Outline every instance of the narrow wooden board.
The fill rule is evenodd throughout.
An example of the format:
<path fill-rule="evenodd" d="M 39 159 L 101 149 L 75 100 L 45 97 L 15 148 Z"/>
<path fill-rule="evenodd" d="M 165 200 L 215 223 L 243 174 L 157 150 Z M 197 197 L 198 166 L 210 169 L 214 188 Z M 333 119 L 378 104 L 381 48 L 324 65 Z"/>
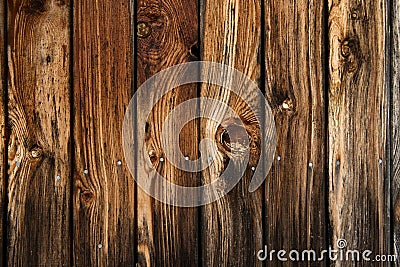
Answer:
<path fill-rule="evenodd" d="M 6 257 L 4 245 L 6 240 L 6 212 L 7 208 L 6 203 L 7 199 L 6 176 L 7 171 L 6 144 L 6 106 L 7 92 L 6 88 L 7 84 L 6 72 L 6 60 L 7 56 L 5 44 L 6 44 L 5 35 L 6 23 L 6 0 L 0 0 L 0 137 L 1 135 L 0 144 L 0 214 L 1 221 L 0 224 L 0 264 L 5 265 L 6 263 Z"/>
<path fill-rule="evenodd" d="M 52 266 L 56 265 L 67 266 L 71 265 L 70 196 L 70 82 L 69 2 L 57 0 L 36 1 L 10 0 L 8 4 L 8 48 L 9 88 L 8 119 L 10 135 L 8 146 L 8 249 L 8 266 Z"/>
<path fill-rule="evenodd" d="M 291 3 L 280 1 L 265 1 L 265 29 L 266 95 L 275 116 L 278 143 L 274 163 L 267 180 L 266 189 L 266 241 L 269 251 L 283 249 L 287 251 L 294 249 L 300 250 L 309 249 L 320 250 L 326 246 L 327 242 L 326 194 L 325 137 L 326 133 L 324 81 L 324 53 L 327 52 L 324 47 L 324 24 L 323 13 L 324 7 L 322 1 L 305 1 L 301 0 Z M 279 264 L 275 254 L 272 262 L 268 261 L 274 266 Z"/>
<path fill-rule="evenodd" d="M 392 198 L 393 216 L 392 220 L 393 226 L 393 246 L 395 254 L 399 255 L 400 251 L 400 190 L 400 123 L 400 22 L 400 2 L 397 0 L 392 2 L 391 17 L 391 47 L 390 51 L 391 55 L 391 85 L 392 98 L 391 115 L 392 122 L 391 134 L 392 138 L 391 151 L 392 158 L 391 159 L 393 165 L 391 170 L 392 186 Z M 400 258 L 397 259 L 397 264 L 400 264 Z"/>
<path fill-rule="evenodd" d="M 219 178 L 230 160 L 235 161 L 236 166 L 244 164 L 247 168 L 241 180 L 232 191 L 217 201 L 201 208 L 201 222 L 202 266 L 258 266 L 262 264 L 257 258 L 257 251 L 263 247 L 262 211 L 263 207 L 263 187 L 252 193 L 249 192 L 249 184 L 253 175 L 251 167 L 257 165 L 257 149 L 250 151 L 250 162 L 241 162 L 241 158 L 234 158 L 229 146 L 236 147 L 240 138 L 244 138 L 247 131 L 251 147 L 259 147 L 260 133 L 254 115 L 262 113 L 260 103 L 252 103 L 261 109 L 250 111 L 243 101 L 255 101 L 256 92 L 246 88 L 239 89 L 240 93 L 238 98 L 230 89 L 203 83 L 199 96 L 213 98 L 231 107 L 243 122 L 246 129 L 237 126 L 237 122 L 231 118 L 226 118 L 221 122 L 216 123 L 209 119 L 201 118 L 201 139 L 210 138 L 218 144 L 218 149 L 210 166 L 202 172 L 204 185 Z M 226 0 L 222 1 L 210 0 L 201 1 L 202 10 L 201 25 L 201 60 L 226 64 L 242 72 L 249 78 L 259 85 L 260 79 L 261 19 L 261 2 L 257 0 L 247 1 L 236 1 Z M 215 114 L 217 117 L 227 111 L 220 105 L 201 105 L 201 114 Z M 224 141 L 222 132 L 230 127 L 239 134 Z M 221 73 L 209 73 L 218 77 L 225 75 Z M 207 150 L 204 154 L 212 155 L 213 151 Z"/>
<path fill-rule="evenodd" d="M 387 1 L 346 1 L 329 0 L 329 44 L 330 48 L 329 59 L 329 156 L 328 160 L 329 172 L 329 208 L 332 231 L 332 246 L 336 247 L 338 239 L 346 239 L 348 249 L 369 250 L 373 251 L 373 256 L 377 254 L 390 254 L 389 248 L 390 236 L 388 236 L 387 223 L 388 218 L 387 207 L 388 192 L 385 188 L 387 162 L 386 151 L 388 124 L 387 114 L 389 106 L 387 81 L 386 36 L 388 28 Z"/>
<path fill-rule="evenodd" d="M 139 0 L 137 10 L 137 85 L 142 85 L 146 80 L 160 71 L 173 65 L 198 60 L 198 14 L 197 1 L 191 0 Z M 197 266 L 199 261 L 198 250 L 198 208 L 180 208 L 168 205 L 155 200 L 140 188 L 137 190 L 138 215 L 137 236 L 138 240 L 138 266 Z M 146 105 L 149 103 L 137 103 L 139 123 L 136 127 L 146 127 L 145 136 L 138 135 L 139 154 L 137 163 L 138 177 L 146 177 L 150 181 L 154 176 L 154 171 L 147 171 L 144 157 L 150 157 L 155 170 L 166 179 L 173 183 L 188 187 L 198 186 L 200 182 L 200 177 L 198 173 L 187 173 L 173 166 L 168 159 L 161 144 L 162 129 L 167 116 L 173 109 L 186 100 L 197 97 L 197 86 L 193 84 L 179 87 L 168 92 L 154 107 L 149 117 L 143 111 L 142 105 Z M 187 123 L 180 133 L 180 147 L 183 155 L 188 156 L 191 161 L 198 158 L 198 122 L 194 120 Z M 144 99 L 156 99 L 161 96 L 156 88 L 146 88 L 142 95 Z M 165 135 L 168 137 L 175 133 L 166 131 Z M 168 190 L 167 187 L 160 190 Z"/>
<path fill-rule="evenodd" d="M 96 0 L 92 1 L 78 1 L 74 2 L 73 45 L 74 49 L 73 76 L 74 92 L 73 96 L 74 146 L 74 162 L 73 179 L 74 183 L 73 206 L 74 225 L 73 230 L 74 243 L 73 252 L 74 264 L 78 266 L 133 266 L 135 258 L 135 222 L 134 181 L 125 163 L 122 147 L 122 126 L 125 111 L 132 96 L 133 41 L 132 37 L 131 16 L 132 4 L 129 0 L 119 1 Z"/>

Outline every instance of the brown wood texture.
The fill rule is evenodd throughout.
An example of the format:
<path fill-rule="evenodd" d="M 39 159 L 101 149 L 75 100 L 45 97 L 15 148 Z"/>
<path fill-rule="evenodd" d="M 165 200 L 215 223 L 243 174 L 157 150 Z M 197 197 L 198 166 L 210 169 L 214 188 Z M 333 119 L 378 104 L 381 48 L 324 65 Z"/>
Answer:
<path fill-rule="evenodd" d="M 261 106 L 257 102 L 259 110 L 250 110 L 242 100 L 252 101 L 251 96 L 257 94 L 244 88 L 239 89 L 239 97 L 231 92 L 229 88 L 223 88 L 205 83 L 201 88 L 200 96 L 215 99 L 231 107 L 243 122 L 245 127 L 245 131 L 237 130 L 239 136 L 236 141 L 230 138 L 229 143 L 231 150 L 223 146 L 219 146 L 212 164 L 202 172 L 204 185 L 220 177 L 229 161 L 233 161 L 237 166 L 248 164 L 242 179 L 232 191 L 222 198 L 201 208 L 201 226 L 202 262 L 203 266 L 258 266 L 262 264 L 256 257 L 257 251 L 263 247 L 263 227 L 262 222 L 263 188 L 251 193 L 248 190 L 252 175 L 251 167 L 257 162 L 242 162 L 242 158 L 236 158 L 233 154 L 240 151 L 234 151 L 235 143 L 240 145 L 239 139 L 244 137 L 243 133 L 248 134 L 251 147 L 256 146 L 259 139 L 259 126 L 255 120 L 254 114 L 261 112 Z M 256 83 L 260 84 L 261 16 L 261 2 L 257 0 L 247 1 L 235 1 L 227 0 L 221 1 L 207 0 L 201 2 L 202 10 L 201 27 L 201 60 L 222 63 L 239 70 Z M 207 119 L 201 119 L 201 139 L 210 138 L 223 145 L 221 129 L 234 128 L 239 128 L 233 118 L 225 118 L 224 121 L 217 122 Z M 201 105 L 201 112 L 205 114 L 214 112 L 223 113 L 227 111 L 219 105 Z M 251 150 L 250 158 L 254 158 L 254 150 Z M 219 73 L 212 73 L 209 75 L 223 75 Z M 212 150 L 206 152 L 212 154 Z"/>
<path fill-rule="evenodd" d="M 132 17 L 133 3 L 127 0 L 115 2 L 102 0 L 74 2 L 73 45 L 74 49 L 73 74 L 73 100 L 75 104 L 73 108 L 73 145 L 74 157 L 73 182 L 74 186 L 73 199 L 73 263 L 78 266 L 133 266 L 135 261 L 135 220 L 134 181 L 124 162 L 122 147 L 122 126 L 125 110 L 133 94 L 132 58 L 133 44 Z"/>
<path fill-rule="evenodd" d="M 387 160 L 386 156 L 388 123 L 387 114 L 389 106 L 387 81 L 388 75 L 386 66 L 389 60 L 385 57 L 386 41 L 386 31 L 388 30 L 387 1 L 381 1 L 359 2 L 330 0 L 329 5 L 329 43 L 330 47 L 329 60 L 329 139 L 328 143 L 329 149 L 328 161 L 329 169 L 329 208 L 332 231 L 332 245 L 336 246 L 337 239 L 346 239 L 348 249 L 370 249 L 374 254 L 383 253 L 389 254 L 389 238 L 387 228 L 387 221 L 390 215 L 387 211 L 387 197 L 389 193 L 385 187 Z"/>
<path fill-rule="evenodd" d="M 400 0 L 328 0 L 324 1 L 232 0 L 83 0 L 0 0 L 0 214 L 0 265 L 23 266 L 301 266 L 355 265 L 351 262 L 332 261 L 314 262 L 278 262 L 276 254 L 279 249 L 312 249 L 318 252 L 331 246 L 336 249 L 338 239 L 346 239 L 348 249 L 371 250 L 373 255 L 398 253 L 400 246 L 400 74 Z M 267 125 L 258 125 L 254 117 L 262 112 L 262 103 L 255 100 L 256 90 L 245 87 L 235 94 L 227 88 L 209 84 L 191 84 L 174 88 L 157 102 L 149 116 L 143 112 L 145 103 L 137 104 L 138 124 L 132 124 L 132 134 L 139 134 L 132 145 L 135 160 L 134 173 L 129 172 L 122 145 L 122 128 L 125 112 L 134 93 L 148 79 L 160 71 L 177 64 L 199 60 L 223 63 L 242 72 L 260 87 L 273 112 L 278 140 L 273 166 L 263 185 L 254 192 L 248 192 L 254 166 L 267 164 L 260 161 L 260 130 Z M 195 160 L 216 151 L 199 147 L 199 141 L 209 137 L 216 142 L 217 150 L 211 165 L 203 171 L 188 173 L 172 165 L 162 144 L 162 130 L 168 115 L 184 101 L 201 96 L 212 98 L 228 105 L 244 123 L 244 129 L 233 116 L 218 122 L 204 118 L 188 121 L 180 134 L 179 146 L 183 155 Z M 136 177 L 153 183 L 156 171 L 173 183 L 191 187 L 207 184 L 219 178 L 231 161 L 235 167 L 247 166 L 242 179 L 225 197 L 203 207 L 181 208 L 165 204 L 151 197 L 134 182 Z M 200 116 L 211 112 L 221 118 L 227 111 L 223 105 L 210 105 L 199 99 L 194 108 Z M 263 262 L 257 259 L 257 253 L 266 246 L 275 252 L 273 260 Z M 147 100 L 160 98 L 160 92 L 155 88 L 146 88 L 139 93 Z M 178 126 L 173 123 L 171 131 L 165 133 L 169 145 Z M 241 156 L 244 150 L 250 151 L 250 161 L 245 163 Z M 253 101 L 257 110 L 252 110 L 243 101 Z M 227 137 L 224 133 L 229 128 L 238 135 Z M 144 160 L 148 156 L 154 167 L 151 171 Z M 221 78 L 228 73 L 215 72 L 210 74 Z M 245 136 L 250 137 L 250 143 L 241 143 Z M 167 87 L 178 77 L 171 75 Z M 155 188 L 166 193 L 171 188 Z"/>
<path fill-rule="evenodd" d="M 9 0 L 8 5 L 8 93 L 8 124 L 10 133 L 8 145 L 8 255 L 8 265 L 17 266 L 62 265 L 67 266 L 71 264 L 70 199 L 70 141 L 70 79 L 69 2 L 55 0 L 41 1 Z"/>
<path fill-rule="evenodd" d="M 0 228 L 0 264 L 4 264 L 6 261 L 6 257 L 5 248 L 4 244 L 6 244 L 6 234 L 7 225 L 5 225 L 6 219 L 7 202 L 6 181 L 7 164 L 6 151 L 6 105 L 7 93 L 6 64 L 7 66 L 6 57 L 6 42 L 5 38 L 6 22 L 6 0 L 1 0 L 0 3 L 0 137 L 1 135 L 0 144 L 0 214 L 1 219 Z"/>
<path fill-rule="evenodd" d="M 400 196 L 399 192 L 400 188 L 400 113 L 400 36 L 400 2 L 397 0 L 392 1 L 391 16 L 391 44 L 390 48 L 391 58 L 390 67 L 391 73 L 391 90 L 392 94 L 391 109 L 391 136 L 391 160 L 393 165 L 391 170 L 392 178 L 392 204 L 393 212 L 392 216 L 393 228 L 393 247 L 396 254 L 400 253 Z M 400 259 L 397 259 L 397 266 L 400 262 Z"/>
<path fill-rule="evenodd" d="M 326 192 L 325 141 L 325 113 L 324 58 L 325 51 L 323 30 L 324 28 L 323 3 L 318 1 L 297 1 L 290 4 L 280 1 L 265 1 L 265 27 L 266 97 L 269 101 L 275 117 L 278 143 L 274 163 L 266 182 L 266 235 L 268 248 L 277 250 L 282 249 L 289 250 L 295 248 L 300 250 L 307 249 L 322 250 L 327 244 Z M 274 265 L 279 265 L 275 257 Z"/>
<path fill-rule="evenodd" d="M 161 70 L 177 64 L 198 60 L 198 14 L 197 1 L 189 0 L 139 0 L 137 8 L 137 82 L 138 86 Z M 138 211 L 137 215 L 138 261 L 139 266 L 196 266 L 199 260 L 198 251 L 198 208 L 179 208 L 164 204 L 152 198 L 139 188 L 137 194 Z M 192 173 L 187 173 L 174 167 L 169 161 L 161 144 L 162 128 L 167 115 L 177 106 L 186 100 L 197 97 L 197 87 L 195 84 L 182 86 L 168 92 L 153 108 L 152 112 L 147 119 L 142 111 L 141 106 L 149 103 L 137 103 L 139 121 L 147 123 L 136 127 L 146 127 L 145 136 L 138 136 L 138 153 L 150 158 L 156 171 L 171 182 L 184 186 L 197 186 L 200 182 L 200 174 Z M 198 158 L 198 124 L 196 120 L 191 120 L 180 132 L 180 147 L 183 154 L 193 160 Z M 138 176 L 153 179 L 154 172 L 146 171 L 144 158 L 138 156 Z M 156 88 L 146 88 L 142 96 L 145 99 L 156 99 L 160 97 L 159 93 Z M 166 136 L 171 136 L 174 132 L 165 132 Z M 145 144 L 139 141 L 145 139 Z"/>

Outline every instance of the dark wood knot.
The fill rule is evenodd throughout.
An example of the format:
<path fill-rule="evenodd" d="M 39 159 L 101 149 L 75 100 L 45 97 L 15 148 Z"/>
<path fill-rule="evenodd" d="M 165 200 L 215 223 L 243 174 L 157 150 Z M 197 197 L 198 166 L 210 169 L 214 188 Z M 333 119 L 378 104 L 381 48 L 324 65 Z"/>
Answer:
<path fill-rule="evenodd" d="M 355 38 L 345 38 L 341 43 L 341 52 L 342 60 L 344 67 L 345 71 L 349 72 L 350 73 L 354 72 L 359 69 L 362 60 L 359 41 Z"/>
<path fill-rule="evenodd" d="M 33 146 L 30 150 L 29 152 L 31 159 L 36 160 L 38 160 L 42 158 L 43 156 L 43 149 L 41 147 L 37 146 Z"/>
<path fill-rule="evenodd" d="M 198 60 L 200 57 L 200 51 L 198 45 L 198 43 L 197 42 L 192 45 L 191 46 L 189 50 L 189 56 L 190 60 Z"/>
<path fill-rule="evenodd" d="M 27 2 L 23 9 L 26 13 L 33 15 L 40 15 L 47 12 L 48 10 L 48 5 L 47 0 L 32 0 L 28 2 Z"/>
<path fill-rule="evenodd" d="M 89 190 L 84 190 L 81 195 L 81 199 L 82 203 L 86 204 L 85 205 L 89 204 L 93 202 L 95 198 L 95 194 Z"/>

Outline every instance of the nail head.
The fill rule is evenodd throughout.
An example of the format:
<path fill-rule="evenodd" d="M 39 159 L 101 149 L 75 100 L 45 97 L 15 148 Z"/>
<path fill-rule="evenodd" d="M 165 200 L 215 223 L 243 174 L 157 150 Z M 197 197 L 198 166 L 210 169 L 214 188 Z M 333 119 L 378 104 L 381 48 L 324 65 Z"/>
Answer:
<path fill-rule="evenodd" d="M 151 28 L 149 24 L 146 22 L 139 22 L 137 25 L 137 33 L 138 37 L 143 38 L 147 37 L 149 36 L 151 32 Z"/>
<path fill-rule="evenodd" d="M 121 160 L 118 160 L 117 163 L 118 166 L 121 166 L 122 164 Z"/>
<path fill-rule="evenodd" d="M 101 249 L 102 248 L 102 244 L 98 244 L 98 248 Z"/>
<path fill-rule="evenodd" d="M 88 174 L 89 172 L 86 168 L 84 171 L 84 174 Z"/>

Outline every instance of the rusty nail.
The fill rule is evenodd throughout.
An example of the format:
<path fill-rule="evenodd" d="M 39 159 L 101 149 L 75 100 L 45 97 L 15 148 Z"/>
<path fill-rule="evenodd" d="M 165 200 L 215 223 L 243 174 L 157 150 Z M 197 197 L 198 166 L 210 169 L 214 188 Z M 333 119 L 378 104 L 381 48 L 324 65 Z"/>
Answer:
<path fill-rule="evenodd" d="M 151 28 L 149 24 L 146 22 L 139 22 L 137 26 L 137 33 L 138 37 L 143 38 L 147 37 L 149 36 L 151 32 Z"/>

